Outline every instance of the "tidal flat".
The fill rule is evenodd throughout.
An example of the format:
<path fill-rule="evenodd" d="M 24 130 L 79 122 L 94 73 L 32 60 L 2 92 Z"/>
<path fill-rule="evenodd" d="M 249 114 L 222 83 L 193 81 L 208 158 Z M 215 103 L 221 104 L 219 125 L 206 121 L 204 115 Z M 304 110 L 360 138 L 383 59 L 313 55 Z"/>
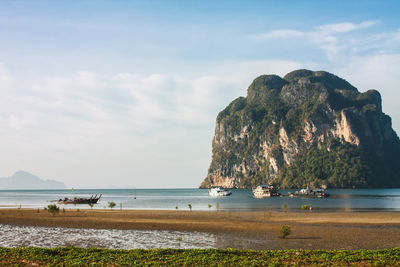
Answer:
<path fill-rule="evenodd" d="M 169 242 L 173 245 L 150 246 L 143 241 L 140 246 L 131 241 L 136 238 L 128 239 L 130 245 L 122 245 L 116 248 L 133 248 L 178 247 L 178 242 L 184 248 L 209 248 L 224 249 L 228 248 L 266 250 L 295 249 L 377 249 L 394 248 L 400 246 L 400 213 L 396 212 L 279 212 L 275 211 L 255 212 L 180 211 L 148 210 L 69 210 L 53 215 L 42 209 L 1 209 L 0 214 L 0 223 L 5 227 L 32 227 L 74 229 L 86 229 L 81 232 L 99 229 L 112 231 L 119 230 L 118 234 L 114 234 L 112 238 L 123 240 L 133 230 L 150 232 L 155 231 L 165 234 L 165 241 L 157 241 L 161 244 Z M 285 239 L 277 238 L 281 224 L 290 226 L 292 233 Z M 154 238 L 149 234 L 147 239 L 149 244 L 154 244 Z M 75 243 L 66 243 L 59 246 L 80 246 Z M 85 234 L 80 241 L 86 244 L 85 237 L 89 238 L 90 234 Z M 63 239 L 63 232 L 59 231 L 58 238 Z M 39 234 L 42 239 L 46 240 L 46 235 Z M 97 243 L 108 243 L 98 240 Z M 192 239 L 192 243 L 184 241 Z M 24 246 L 23 244 L 10 247 Z M 202 245 L 189 245 L 197 243 Z M 84 247 L 91 247 L 90 244 Z M 96 247 L 95 243 L 91 246 Z"/>

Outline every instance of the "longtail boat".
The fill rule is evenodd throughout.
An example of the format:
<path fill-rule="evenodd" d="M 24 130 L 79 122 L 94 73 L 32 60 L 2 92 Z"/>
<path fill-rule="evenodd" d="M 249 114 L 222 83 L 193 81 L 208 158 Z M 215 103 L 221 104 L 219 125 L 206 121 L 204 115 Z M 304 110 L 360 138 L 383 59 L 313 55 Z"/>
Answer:
<path fill-rule="evenodd" d="M 99 200 L 101 198 L 102 194 L 101 193 L 98 197 L 97 193 L 96 195 L 93 195 L 89 198 L 76 198 L 78 197 L 72 198 L 68 198 L 60 199 L 58 200 L 58 204 L 96 204 Z"/>

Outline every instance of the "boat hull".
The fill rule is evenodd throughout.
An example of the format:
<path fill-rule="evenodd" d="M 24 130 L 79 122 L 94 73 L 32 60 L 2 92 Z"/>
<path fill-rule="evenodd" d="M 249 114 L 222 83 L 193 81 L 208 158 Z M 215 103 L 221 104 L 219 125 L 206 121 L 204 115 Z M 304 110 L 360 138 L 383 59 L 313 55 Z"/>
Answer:
<path fill-rule="evenodd" d="M 259 194 L 253 193 L 255 199 L 256 198 L 262 198 L 277 197 L 282 195 L 280 193 L 264 194 Z"/>
<path fill-rule="evenodd" d="M 268 185 L 261 185 L 254 189 L 253 190 L 253 194 L 254 198 L 264 198 L 281 196 L 281 195 L 272 184 Z"/>
<path fill-rule="evenodd" d="M 209 190 L 209 196 L 216 197 L 220 197 L 229 196 L 233 194 L 229 191 L 225 189 L 223 189 L 219 187 L 214 187 Z"/>
<path fill-rule="evenodd" d="M 98 196 L 97 197 L 97 193 L 94 197 L 93 195 L 89 198 L 75 198 L 71 199 L 67 198 L 58 200 L 57 204 L 75 204 L 73 205 L 80 204 L 97 204 L 102 195 Z"/>

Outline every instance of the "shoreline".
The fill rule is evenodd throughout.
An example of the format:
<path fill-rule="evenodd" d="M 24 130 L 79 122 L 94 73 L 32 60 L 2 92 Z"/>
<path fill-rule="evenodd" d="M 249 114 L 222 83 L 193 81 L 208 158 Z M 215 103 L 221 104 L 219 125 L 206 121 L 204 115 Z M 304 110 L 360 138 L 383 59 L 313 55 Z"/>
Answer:
<path fill-rule="evenodd" d="M 299 212 L 283 212 L 271 211 L 259 212 L 255 211 L 245 212 L 190 211 L 142 210 L 97 210 L 83 209 L 79 211 L 70 209 L 60 212 L 54 216 L 42 209 L 23 209 L 0 209 L 0 224 L 23 226 L 58 227 L 75 228 L 137 230 L 157 230 L 211 233 L 215 235 L 220 247 L 237 247 L 259 249 L 284 249 L 291 248 L 314 249 L 371 249 L 400 247 L 400 212 L 311 212 L 307 211 Z M 286 239 L 282 240 L 277 237 L 282 224 L 291 226 L 292 234 Z M 248 243 L 243 245 L 243 241 Z"/>

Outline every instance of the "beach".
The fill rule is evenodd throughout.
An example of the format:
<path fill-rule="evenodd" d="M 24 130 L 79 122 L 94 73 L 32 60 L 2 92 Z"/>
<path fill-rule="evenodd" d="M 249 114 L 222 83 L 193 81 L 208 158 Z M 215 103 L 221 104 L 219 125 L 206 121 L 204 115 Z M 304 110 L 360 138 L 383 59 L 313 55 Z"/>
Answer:
<path fill-rule="evenodd" d="M 149 210 L 111 210 L 69 209 L 54 215 L 43 209 L 1 209 L 0 214 L 0 224 L 23 226 L 80 228 L 93 229 L 148 230 L 162 230 L 211 233 L 215 235 L 217 248 L 225 248 L 232 247 L 246 249 L 368 249 L 391 248 L 400 246 L 400 212 L 320 212 L 316 211 L 282 212 L 274 211 L 240 212 Z M 285 239 L 279 239 L 278 235 L 281 225 L 291 226 L 292 234 Z"/>

